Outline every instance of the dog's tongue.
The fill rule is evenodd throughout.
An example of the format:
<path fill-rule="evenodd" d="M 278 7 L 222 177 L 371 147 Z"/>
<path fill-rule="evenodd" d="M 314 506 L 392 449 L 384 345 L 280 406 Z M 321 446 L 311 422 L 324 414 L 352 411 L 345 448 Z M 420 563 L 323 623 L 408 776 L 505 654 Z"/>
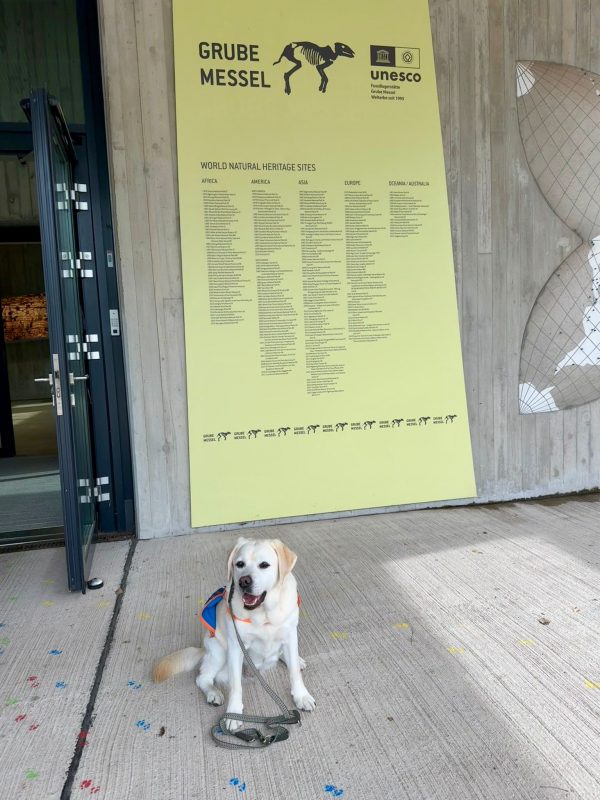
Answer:
<path fill-rule="evenodd" d="M 253 607 L 259 604 L 262 598 L 262 595 L 256 596 L 249 593 L 243 593 L 243 602 L 245 606 L 249 607 Z"/>

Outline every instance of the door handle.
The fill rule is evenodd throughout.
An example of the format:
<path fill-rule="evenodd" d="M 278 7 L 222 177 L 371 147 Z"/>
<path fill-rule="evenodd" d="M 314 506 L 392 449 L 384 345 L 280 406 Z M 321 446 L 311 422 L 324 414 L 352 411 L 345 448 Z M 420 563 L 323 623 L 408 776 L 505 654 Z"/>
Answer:
<path fill-rule="evenodd" d="M 54 353 L 52 355 L 53 371 L 52 375 L 53 379 L 54 393 L 54 397 L 56 401 L 56 410 L 57 416 L 63 416 L 63 403 L 60 373 L 59 359 L 58 354 Z"/>
<path fill-rule="evenodd" d="M 52 397 L 52 402 L 56 409 L 57 416 L 62 416 L 63 412 L 62 395 L 58 354 L 52 354 L 52 363 L 54 370 L 53 372 L 48 374 L 48 377 L 33 378 L 34 382 L 46 382 L 50 385 Z"/>
<path fill-rule="evenodd" d="M 69 375 L 69 382 L 70 386 L 74 386 L 76 381 L 84 381 L 88 380 L 88 375 L 78 376 L 74 376 L 74 374 L 70 372 Z M 71 405 L 74 406 L 76 405 L 76 399 L 75 395 L 72 391 L 70 394 L 71 401 Z"/>

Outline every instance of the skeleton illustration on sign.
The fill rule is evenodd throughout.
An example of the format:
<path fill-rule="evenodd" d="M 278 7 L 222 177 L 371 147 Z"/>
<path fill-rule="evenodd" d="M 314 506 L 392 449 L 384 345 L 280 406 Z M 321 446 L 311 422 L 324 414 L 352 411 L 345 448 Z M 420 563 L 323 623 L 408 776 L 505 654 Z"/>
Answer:
<path fill-rule="evenodd" d="M 310 42 L 292 42 L 285 46 L 280 57 L 273 65 L 278 65 L 285 56 L 294 66 L 284 74 L 285 92 L 288 96 L 291 92 L 290 79 L 291 75 L 302 67 L 304 63 L 315 67 L 321 77 L 319 91 L 325 93 L 329 79 L 324 71 L 340 56 L 354 58 L 354 52 L 348 45 L 336 42 L 333 48 L 329 46 L 320 46 Z"/>

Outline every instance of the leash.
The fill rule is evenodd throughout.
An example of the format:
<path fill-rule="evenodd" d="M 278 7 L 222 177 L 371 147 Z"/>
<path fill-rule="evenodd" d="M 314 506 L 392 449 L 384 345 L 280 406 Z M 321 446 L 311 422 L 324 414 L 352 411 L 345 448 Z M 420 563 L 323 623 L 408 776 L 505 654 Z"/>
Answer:
<path fill-rule="evenodd" d="M 282 713 L 275 716 L 263 716 L 229 713 L 225 713 L 211 730 L 212 737 L 218 746 L 230 749 L 259 749 L 289 738 L 289 731 L 284 725 L 301 724 L 300 712 L 296 709 L 289 709 L 284 702 L 268 684 L 260 674 L 248 653 L 241 639 L 235 620 L 231 603 L 235 585 L 233 579 L 228 598 L 228 605 L 231 612 L 231 618 L 239 645 L 245 660 L 263 688 L 275 702 Z M 261 726 L 266 730 L 262 731 L 255 727 L 234 731 L 227 730 L 224 722 L 229 719 Z M 242 742 L 226 741 L 225 736 L 235 737 Z"/>

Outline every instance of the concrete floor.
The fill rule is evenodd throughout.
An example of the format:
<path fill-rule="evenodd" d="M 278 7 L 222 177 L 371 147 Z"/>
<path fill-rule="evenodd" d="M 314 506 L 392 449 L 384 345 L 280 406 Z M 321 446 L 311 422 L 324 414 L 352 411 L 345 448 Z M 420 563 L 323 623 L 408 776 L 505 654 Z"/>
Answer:
<path fill-rule="evenodd" d="M 600 539 L 598 535 L 599 496 L 575 499 L 413 512 L 265 528 L 251 532 L 252 537 L 279 536 L 300 555 L 296 570 L 302 596 L 300 644 L 308 665 L 304 680 L 319 704 L 288 741 L 259 752 L 234 752 L 215 748 L 208 735 L 220 712 L 204 702 L 190 672 L 162 685 L 151 684 L 150 671 L 155 658 L 200 640 L 198 610 L 204 598 L 224 582 L 226 556 L 237 534 L 209 534 L 137 543 L 115 624 L 80 761 L 72 776 L 72 798 L 96 795 L 107 800 L 320 799 L 342 796 L 351 800 L 592 800 L 600 797 L 600 647 Z M 99 547 L 95 571 L 105 578 L 104 592 L 77 597 L 65 593 L 61 549 L 0 556 L 0 639 L 5 642 L 0 661 L 0 765 L 3 800 L 60 797 L 78 740 L 94 671 L 104 644 L 127 543 Z M 271 712 L 271 704 L 253 679 L 245 682 L 246 712 Z M 269 672 L 269 682 L 289 700 L 285 670 Z"/>
<path fill-rule="evenodd" d="M 51 402 L 30 401 L 13 403 L 12 409 L 16 451 L 17 456 L 0 459 L 0 534 L 11 534 L 21 531 L 33 531 L 44 528 L 62 528 L 63 519 L 54 414 Z"/>

